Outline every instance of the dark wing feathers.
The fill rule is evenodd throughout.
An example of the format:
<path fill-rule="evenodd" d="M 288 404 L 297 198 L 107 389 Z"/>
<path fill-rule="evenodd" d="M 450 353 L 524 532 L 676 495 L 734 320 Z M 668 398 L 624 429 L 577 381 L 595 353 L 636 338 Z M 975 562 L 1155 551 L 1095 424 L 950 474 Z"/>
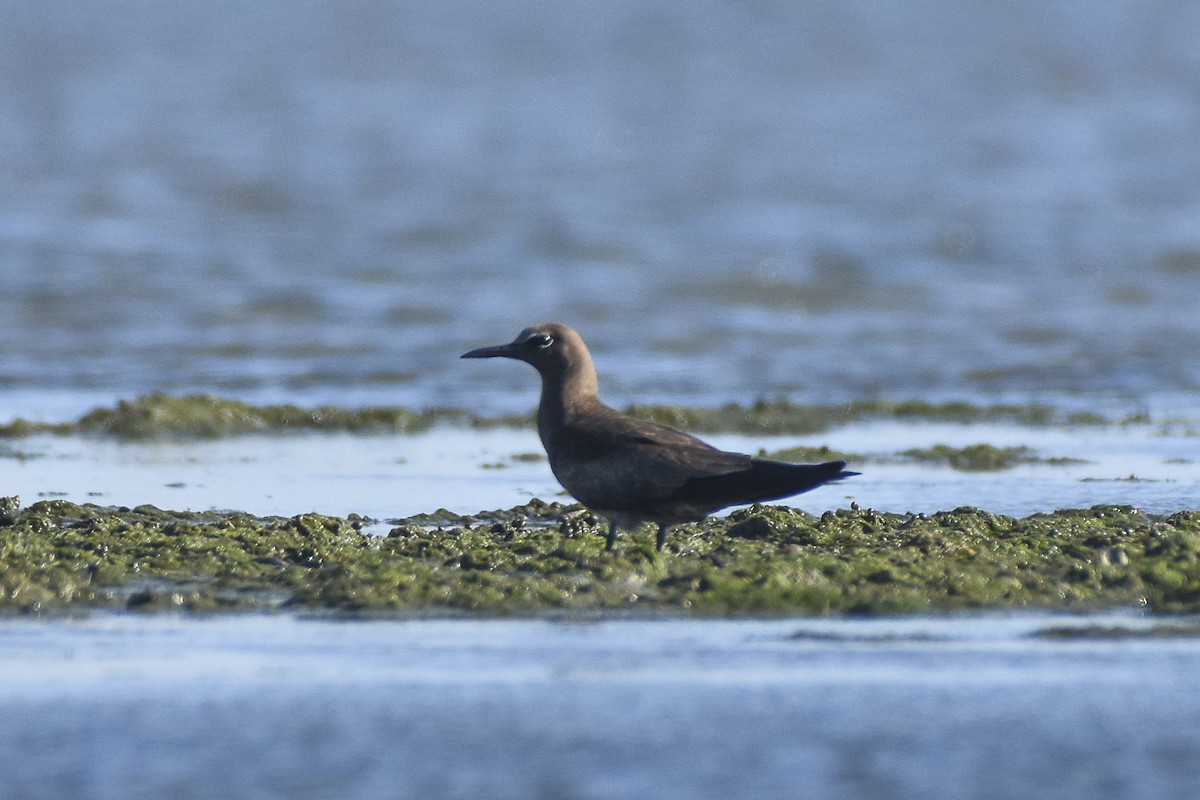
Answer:
<path fill-rule="evenodd" d="M 730 505 L 777 499 L 805 491 L 823 483 L 853 474 L 844 472 L 844 461 L 812 465 L 798 465 L 753 458 L 747 455 L 719 450 L 695 437 L 666 426 L 627 417 L 605 407 L 605 413 L 591 415 L 585 424 L 572 426 L 557 444 L 551 466 L 562 485 L 580 502 L 593 508 L 612 510 L 648 508 L 657 504 L 692 507 L 705 513 Z"/>
<path fill-rule="evenodd" d="M 613 500 L 620 498 L 621 507 L 636 507 L 666 500 L 693 478 L 728 474 L 749 468 L 752 459 L 746 455 L 722 451 L 692 436 L 668 427 L 613 413 L 589 417 L 587 424 L 570 426 L 548 451 L 551 455 L 551 467 L 560 482 L 579 502 L 594 508 L 616 508 Z"/>

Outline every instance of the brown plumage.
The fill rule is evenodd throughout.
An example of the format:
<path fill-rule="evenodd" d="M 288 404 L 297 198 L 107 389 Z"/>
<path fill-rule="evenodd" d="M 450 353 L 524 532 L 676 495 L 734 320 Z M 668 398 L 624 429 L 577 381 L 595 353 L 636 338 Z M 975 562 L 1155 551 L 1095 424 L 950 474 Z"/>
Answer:
<path fill-rule="evenodd" d="M 845 463 L 838 461 L 812 465 L 789 464 L 721 450 L 671 427 L 626 416 L 603 404 L 598 397 L 596 373 L 587 346 L 572 328 L 556 322 L 527 327 L 510 344 L 474 349 L 461 358 L 507 357 L 529 363 L 541 374 L 542 388 L 537 417 L 538 430 L 555 477 L 576 500 L 610 519 L 607 546 L 613 548 L 618 527 L 631 528 L 648 521 L 658 524 L 657 547 L 662 548 L 668 526 L 699 520 L 724 507 L 787 497 L 858 473 L 844 471 Z"/>

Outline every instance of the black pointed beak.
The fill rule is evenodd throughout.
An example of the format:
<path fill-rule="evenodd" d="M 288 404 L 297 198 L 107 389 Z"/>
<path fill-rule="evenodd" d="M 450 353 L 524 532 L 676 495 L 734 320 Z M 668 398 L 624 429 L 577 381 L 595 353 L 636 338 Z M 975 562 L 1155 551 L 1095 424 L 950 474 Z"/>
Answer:
<path fill-rule="evenodd" d="M 503 357 L 516 357 L 516 346 L 512 343 L 508 344 L 476 348 L 465 353 L 460 357 L 465 359 Z"/>

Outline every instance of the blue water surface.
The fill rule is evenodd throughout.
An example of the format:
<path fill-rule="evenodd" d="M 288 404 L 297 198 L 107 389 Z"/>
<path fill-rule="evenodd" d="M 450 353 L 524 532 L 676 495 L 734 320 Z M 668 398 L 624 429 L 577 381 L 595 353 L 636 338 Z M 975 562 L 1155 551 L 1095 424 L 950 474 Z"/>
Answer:
<path fill-rule="evenodd" d="M 1200 697 L 1194 690 L 1200 646 L 1186 619 L 1166 623 L 1184 635 L 1145 637 L 1155 621 L 1119 613 L 1100 617 L 1009 616 L 894 620 L 577 620 L 334 622 L 280 616 L 207 619 L 107 616 L 51 625 L 31 620 L 0 621 L 0 796 L 7 798 L 168 796 L 184 798 L 560 798 L 959 798 L 1190 798 L 1200 791 Z M 1046 637 L 1047 632 L 1090 628 L 1124 636 Z"/>
<path fill-rule="evenodd" d="M 883 396 L 988 400 L 1009 397 L 1104 405 L 1196 404 L 1200 359 L 1200 7 L 1189 1 L 1088 0 L 901 4 L 756 2 L 485 3 L 475 0 L 162 4 L 3 0 L 0 12 L 0 379 L 11 415 L 73 410 L 150 390 L 209 391 L 257 400 L 470 405 L 491 412 L 529 406 L 531 377 L 516 369 L 482 373 L 455 360 L 467 347 L 510 339 L 525 323 L 556 318 L 581 328 L 601 358 L 603 384 L 612 401 L 667 400 L 706 405 L 782 396 L 806 402 Z"/>

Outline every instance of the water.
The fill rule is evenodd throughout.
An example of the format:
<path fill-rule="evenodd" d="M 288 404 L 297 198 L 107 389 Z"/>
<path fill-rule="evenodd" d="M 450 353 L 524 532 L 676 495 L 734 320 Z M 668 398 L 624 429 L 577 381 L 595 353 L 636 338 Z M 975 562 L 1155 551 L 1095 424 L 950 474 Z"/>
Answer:
<path fill-rule="evenodd" d="M 256 402 L 451 405 L 491 414 L 531 409 L 536 377 L 524 366 L 459 362 L 465 349 L 508 340 L 527 323 L 554 318 L 577 326 L 593 346 L 607 400 L 711 406 L 777 396 L 810 403 L 873 398 L 1041 402 L 1116 416 L 1146 411 L 1154 425 L 1077 430 L 871 424 L 781 442 L 716 436 L 717 444 L 751 450 L 811 442 L 872 454 L 943 443 L 1021 444 L 1090 463 L 980 475 L 873 461 L 859 478 L 796 500 L 813 513 L 853 501 L 889 511 L 930 511 L 968 504 L 1013 515 L 1111 501 L 1167 512 L 1194 506 L 1200 484 L 1192 451 L 1200 398 L 1200 8 L 1187 0 L 954 1 L 916 4 L 616 1 L 604 3 L 454 0 L 155 3 L 0 0 L 0 417 L 61 421 L 146 391 L 211 392 Z M 351 624 L 279 618 L 103 617 L 0 621 L 0 797 L 719 797 L 1190 798 L 1200 795 L 1196 638 L 1053 642 L 1026 635 L 1058 621 L 1035 616 L 899 621 L 418 621 Z M 510 459 L 538 448 L 531 431 L 441 431 L 410 437 L 314 436 L 145 444 L 40 437 L 11 445 L 33 459 L 0 458 L 2 493 L 127 505 L 400 516 L 445 506 L 466 514 L 557 494 L 545 464 Z"/>
<path fill-rule="evenodd" d="M 526 323 L 554 317 L 577 325 L 600 355 L 604 388 L 615 403 L 665 399 L 701 405 L 784 395 L 800 401 L 872 397 L 1032 398 L 1155 408 L 1200 405 L 1200 136 L 1200 9 L 1190 1 L 931 2 L 918 9 L 865 2 L 806 4 L 767 0 L 738 4 L 477 2 L 209 2 L 192 7 L 127 0 L 87 8 L 66 0 L 4 0 L 0 41 L 0 375 L 9 414 L 88 406 L 149 390 L 210 391 L 257 400 L 470 405 L 501 412 L 529 406 L 530 374 L 456 362 L 468 347 L 510 339 Z"/>
<path fill-rule="evenodd" d="M 1190 798 L 1200 789 L 1196 671 L 1200 666 L 1200 638 L 1039 639 L 1038 631 L 1098 625 L 1134 632 L 1150 626 L 1143 618 L 1117 615 L 1093 618 L 1003 616 L 905 620 L 641 621 L 426 621 L 339 623 L 280 617 L 190 618 L 106 616 L 51 625 L 21 620 L 0 622 L 0 710 L 0 796 L 7 798 L 169 796 L 178 797 L 406 798 L 653 797 L 992 798 Z"/>
<path fill-rule="evenodd" d="M 255 514 L 288 516 L 312 511 L 341 516 L 354 513 L 382 521 L 369 532 L 387 533 L 389 520 L 444 508 L 459 514 L 514 507 L 534 498 L 568 501 L 543 458 L 528 457 L 542 452 L 535 431 L 450 429 L 400 436 L 331 435 L 246 437 L 204 442 L 182 441 L 133 443 L 81 438 L 33 437 L 19 442 L 20 458 L 3 459 L 4 493 L 20 495 L 25 504 L 56 496 L 75 502 L 132 507 L 145 502 L 168 509 L 239 510 Z M 875 423 L 858 425 L 809 437 L 752 437 L 729 435 L 707 437 L 719 447 L 746 452 L 821 444 L 882 459 L 853 463 L 861 476 L 786 500 L 787 504 L 816 514 L 854 502 L 883 511 L 927 513 L 968 505 L 1014 516 L 1101 504 L 1129 504 L 1159 515 L 1194 507 L 1200 492 L 1200 463 L 1195 458 L 1195 435 L 1149 425 L 1053 430 L 1007 426 Z M 895 452 L 941 444 L 962 448 L 982 441 L 1001 447 L 1035 445 L 1040 456 L 1080 460 L 1066 465 L 1029 464 L 998 472 L 962 472 L 946 466 L 897 461 Z"/>

